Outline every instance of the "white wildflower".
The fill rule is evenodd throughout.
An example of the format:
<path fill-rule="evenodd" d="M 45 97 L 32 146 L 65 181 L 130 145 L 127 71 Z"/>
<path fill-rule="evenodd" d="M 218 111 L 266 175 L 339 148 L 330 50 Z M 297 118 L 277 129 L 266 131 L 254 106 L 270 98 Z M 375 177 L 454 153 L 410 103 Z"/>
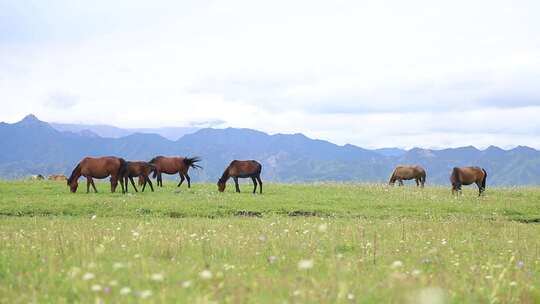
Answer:
<path fill-rule="evenodd" d="M 122 295 L 127 295 L 131 293 L 131 289 L 128 287 L 124 287 L 122 288 L 121 288 L 119 292 L 121 296 Z"/>
<path fill-rule="evenodd" d="M 402 262 L 398 260 L 394 261 L 391 265 L 391 268 L 395 269 L 399 268 L 403 266 L 403 262 Z"/>
<path fill-rule="evenodd" d="M 182 287 L 184 288 L 188 288 L 192 286 L 192 282 L 188 280 L 189 281 L 186 281 L 182 282 Z"/>
<path fill-rule="evenodd" d="M 211 279 L 213 276 L 212 272 L 209 270 L 204 270 L 200 272 L 199 275 L 200 278 L 206 280 Z"/>
<path fill-rule="evenodd" d="M 151 290 L 144 290 L 139 293 L 139 294 L 142 299 L 150 298 L 149 297 L 153 294 Z"/>
<path fill-rule="evenodd" d="M 314 261 L 311 259 L 303 259 L 298 262 L 298 269 L 301 270 L 307 270 L 313 268 L 314 264 Z"/>
<path fill-rule="evenodd" d="M 160 282 L 164 280 L 164 278 L 163 274 L 159 273 L 155 273 L 151 275 L 151 280 L 153 281 Z"/>
<path fill-rule="evenodd" d="M 88 273 L 90 272 L 86 273 L 85 273 L 82 278 L 84 280 L 91 280 L 95 278 L 95 275 L 92 273 Z"/>

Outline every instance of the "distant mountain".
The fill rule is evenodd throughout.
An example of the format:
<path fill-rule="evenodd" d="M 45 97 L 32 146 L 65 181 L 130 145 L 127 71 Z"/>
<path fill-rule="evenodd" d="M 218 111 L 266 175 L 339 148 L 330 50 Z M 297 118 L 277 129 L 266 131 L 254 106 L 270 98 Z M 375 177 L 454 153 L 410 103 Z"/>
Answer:
<path fill-rule="evenodd" d="M 49 123 L 53 128 L 59 131 L 67 131 L 75 133 L 88 132 L 94 133 L 101 137 L 116 138 L 124 137 L 136 133 L 141 133 L 158 134 L 170 140 L 176 140 L 187 134 L 193 133 L 200 129 L 199 127 L 174 127 L 152 128 L 119 128 L 114 126 L 106 125 L 74 124 L 56 123 Z"/>
<path fill-rule="evenodd" d="M 398 157 L 403 155 L 407 153 L 407 150 L 396 148 L 382 148 L 378 149 L 375 149 L 374 151 L 379 154 L 385 156 Z"/>
<path fill-rule="evenodd" d="M 436 150 L 415 148 L 410 150 L 390 149 L 367 150 L 353 145 L 338 146 L 327 141 L 311 139 L 301 134 L 280 134 L 270 135 L 256 130 L 231 128 L 223 129 L 203 128 L 173 141 L 157 134 L 134 133 L 116 138 L 106 138 L 89 129 L 60 131 L 30 114 L 19 122 L 12 124 L 0 123 L 0 176 L 6 178 L 18 178 L 34 174 L 70 173 L 79 160 L 86 156 L 118 155 L 128 160 L 148 160 L 157 155 L 201 156 L 204 170 L 193 170 L 191 174 L 198 181 L 216 181 L 230 161 L 234 159 L 256 159 L 263 164 L 263 180 L 284 182 L 311 181 L 343 181 L 386 182 L 393 167 L 398 164 L 419 164 L 425 167 L 428 173 L 428 183 L 448 184 L 448 176 L 452 167 L 466 165 L 480 165 L 488 170 L 488 185 L 513 185 L 536 184 L 540 183 L 540 151 L 527 147 L 518 147 L 508 151 L 493 146 L 481 151 L 473 147 Z"/>

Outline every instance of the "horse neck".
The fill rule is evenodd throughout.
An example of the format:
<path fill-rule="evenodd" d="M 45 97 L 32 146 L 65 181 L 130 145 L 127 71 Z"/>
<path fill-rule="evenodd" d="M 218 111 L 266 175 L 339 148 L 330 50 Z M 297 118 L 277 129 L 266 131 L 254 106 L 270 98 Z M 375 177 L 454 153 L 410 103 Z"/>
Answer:
<path fill-rule="evenodd" d="M 81 176 L 81 167 L 80 163 L 79 163 L 72 172 L 68 180 L 69 182 L 70 183 L 71 183 L 76 180 Z"/>
<path fill-rule="evenodd" d="M 220 179 L 221 181 L 225 182 L 230 178 L 229 171 L 229 167 L 227 167 L 223 173 Z"/>

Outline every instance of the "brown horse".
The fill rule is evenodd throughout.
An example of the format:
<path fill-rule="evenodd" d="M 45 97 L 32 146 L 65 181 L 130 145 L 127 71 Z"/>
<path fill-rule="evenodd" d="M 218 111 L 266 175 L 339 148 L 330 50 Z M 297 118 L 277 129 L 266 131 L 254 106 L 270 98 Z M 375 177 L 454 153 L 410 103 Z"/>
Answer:
<path fill-rule="evenodd" d="M 68 178 L 64 175 L 62 175 L 54 174 L 56 175 L 52 175 L 48 176 L 48 180 L 57 181 L 66 181 L 67 179 Z"/>
<path fill-rule="evenodd" d="M 141 185 L 140 182 L 141 178 L 143 180 L 142 187 L 142 192 L 144 192 L 147 182 L 150 187 L 152 192 L 155 192 L 151 181 L 149 177 L 150 173 L 154 172 L 156 169 L 154 165 L 143 161 L 137 161 L 133 162 L 128 160 L 127 165 L 127 169 L 124 176 L 126 192 L 128 192 L 128 177 L 136 192 L 138 192 L 134 182 L 133 177 L 139 177 L 139 185 Z"/>
<path fill-rule="evenodd" d="M 262 168 L 261 164 L 254 160 L 238 161 L 240 160 L 233 160 L 230 164 L 225 170 L 222 176 L 217 183 L 219 192 L 223 192 L 225 189 L 227 180 L 232 177 L 235 183 L 236 192 L 240 192 L 240 190 L 238 182 L 238 178 L 251 178 L 254 185 L 253 194 L 257 193 L 256 192 L 257 184 L 258 181 L 259 185 L 260 192 L 262 195 L 262 182 L 260 176 Z"/>
<path fill-rule="evenodd" d="M 71 192 L 75 193 L 77 190 L 79 177 L 83 176 L 87 178 L 87 194 L 91 185 L 97 194 L 97 190 L 94 183 L 93 178 L 102 179 L 111 176 L 110 183 L 111 181 L 111 192 L 115 192 L 119 179 L 122 187 L 122 193 L 124 193 L 124 184 L 122 176 L 124 176 L 127 165 L 125 159 L 114 157 L 109 157 L 93 158 L 87 157 L 82 160 L 79 163 L 74 169 L 67 181 L 67 184 L 70 188 Z"/>
<path fill-rule="evenodd" d="M 389 185 L 394 185 L 397 179 L 399 186 L 403 186 L 403 180 L 408 180 L 415 179 L 417 186 L 421 186 L 423 189 L 426 179 L 426 174 L 425 170 L 421 166 L 415 165 L 400 165 L 395 168 L 389 181 Z"/>
<path fill-rule="evenodd" d="M 461 185 L 469 185 L 474 183 L 478 186 L 479 192 L 479 197 L 485 190 L 486 186 L 487 172 L 483 168 L 477 167 L 455 167 L 452 171 L 450 177 L 450 181 L 452 185 L 452 193 L 461 193 Z"/>
<path fill-rule="evenodd" d="M 157 185 L 162 187 L 162 173 L 169 174 L 174 174 L 178 173 L 180 177 L 180 181 L 177 187 L 181 187 L 180 186 L 186 178 L 188 184 L 188 188 L 190 188 L 190 178 L 188 174 L 189 167 L 196 168 L 203 168 L 195 163 L 202 160 L 198 157 L 187 158 L 179 157 L 171 157 L 157 156 L 152 159 L 149 163 L 154 165 L 156 169 L 153 174 L 153 178 L 157 178 Z"/>

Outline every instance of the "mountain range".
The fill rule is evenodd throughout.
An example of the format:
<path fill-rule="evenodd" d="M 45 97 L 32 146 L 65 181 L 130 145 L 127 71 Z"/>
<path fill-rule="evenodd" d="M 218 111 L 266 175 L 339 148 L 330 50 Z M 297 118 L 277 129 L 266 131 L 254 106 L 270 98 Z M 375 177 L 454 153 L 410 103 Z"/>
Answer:
<path fill-rule="evenodd" d="M 302 134 L 280 134 L 270 135 L 256 130 L 232 128 L 220 129 L 206 128 L 187 130 L 178 140 L 171 140 L 160 135 L 133 131 L 113 137 L 104 137 L 89 129 L 71 129 L 41 121 L 33 115 L 28 115 L 23 120 L 12 124 L 0 122 L 0 178 L 21 178 L 33 174 L 69 174 L 78 161 L 86 156 L 116 155 L 129 160 L 148 160 L 157 155 L 200 156 L 203 160 L 201 164 L 205 169 L 189 171 L 194 181 L 216 181 L 230 161 L 234 159 L 256 159 L 263 164 L 263 181 L 294 182 L 337 181 L 386 182 L 394 166 L 398 164 L 418 164 L 425 167 L 428 175 L 426 182 L 436 184 L 448 184 L 448 175 L 453 166 L 478 165 L 488 170 L 488 185 L 537 185 L 540 181 L 540 151 L 522 146 L 507 150 L 492 146 L 482 151 L 472 146 L 439 150 L 415 148 L 410 150 L 391 148 L 370 150 L 348 144 L 341 146 L 327 141 L 308 138 Z"/>

